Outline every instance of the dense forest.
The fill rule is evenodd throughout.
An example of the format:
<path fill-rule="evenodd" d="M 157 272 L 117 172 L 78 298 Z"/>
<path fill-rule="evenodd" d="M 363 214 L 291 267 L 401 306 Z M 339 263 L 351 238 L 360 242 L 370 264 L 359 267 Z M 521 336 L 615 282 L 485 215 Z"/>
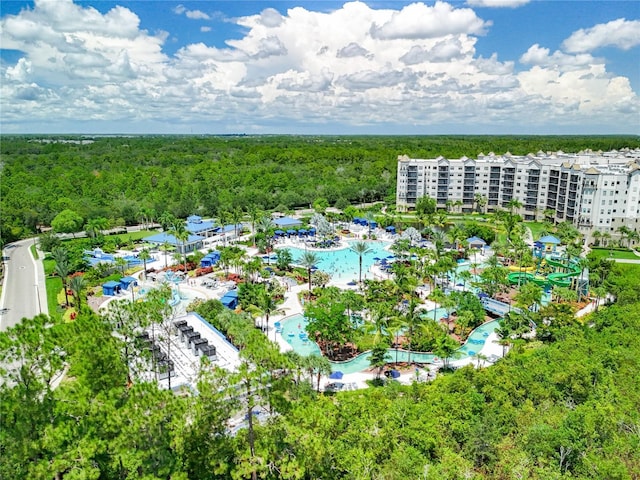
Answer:
<path fill-rule="evenodd" d="M 326 372 L 327 358 L 284 353 L 259 330 L 248 312 L 233 312 L 214 299 L 191 306 L 240 348 L 240 366 L 232 374 L 203 360 L 196 390 L 167 391 L 145 374 L 153 357 L 138 335 L 142 326 L 168 330 L 173 319 L 165 287 L 135 301 L 123 300 L 99 316 L 71 289 L 79 312 L 74 321 L 38 316 L 0 334 L 0 479 L 174 479 L 297 479 L 428 479 L 640 479 L 640 267 L 593 258 L 588 268 L 598 280 L 597 294 L 612 293 L 617 302 L 578 320 L 558 303 L 542 316 L 534 311 L 538 338 L 509 334 L 509 321 L 530 318 L 511 312 L 501 326 L 509 353 L 489 368 L 444 369 L 434 380 L 405 386 L 392 381 L 355 391 L 319 393 L 318 377 Z M 286 210 L 323 200 L 339 208 L 356 202 L 393 199 L 397 155 L 461 157 L 485 153 L 598 150 L 640 147 L 638 137 L 265 137 L 158 137 L 96 138 L 93 143 L 43 142 L 33 137 L 3 137 L 0 223 L 4 242 L 35 233 L 37 225 L 50 226 L 61 212 L 72 211 L 81 230 L 87 222 L 107 219 L 113 226 L 157 219 L 168 212 L 180 218 L 192 213 L 217 216 L 254 208 Z M 402 268 L 395 271 L 399 293 L 416 288 Z M 313 323 L 321 321 L 320 296 L 304 310 Z M 239 288 L 241 301 L 261 293 L 256 285 Z M 382 290 L 368 302 L 383 304 Z"/>
<path fill-rule="evenodd" d="M 588 148 L 605 150 L 640 147 L 639 137 L 484 137 L 443 136 L 412 137 L 239 136 L 177 137 L 100 137 L 74 143 L 67 137 L 45 139 L 34 137 L 3 136 L 0 147 L 2 156 L 0 213 L 1 239 L 6 242 L 34 234 L 38 225 L 49 226 L 58 213 L 69 210 L 77 214 L 81 225 L 93 219 L 104 218 L 113 226 L 134 224 L 170 212 L 179 219 L 195 213 L 205 216 L 218 216 L 224 211 L 257 207 L 263 210 L 285 210 L 309 206 L 319 199 L 324 199 L 328 205 L 343 208 L 350 204 L 383 200 L 395 201 L 397 156 L 403 154 L 418 158 L 475 156 L 482 152 L 525 154 L 541 150 L 575 152 Z"/>
<path fill-rule="evenodd" d="M 490 368 L 476 369 L 470 366 L 442 375 L 430 383 L 396 384 L 331 395 L 315 393 L 313 367 L 294 356 L 279 353 L 277 347 L 240 316 L 211 301 L 199 306 L 200 314 L 225 326 L 242 348 L 242 366 L 233 374 L 204 367 L 198 385 L 198 395 L 177 395 L 131 376 L 131 357 L 136 347 L 125 333 L 135 313 L 126 307 L 101 318 L 85 310 L 75 322 L 53 324 L 42 315 L 0 335 L 3 363 L 11 367 L 2 375 L 12 383 L 0 386 L 0 478 L 23 479 L 344 479 L 632 479 L 640 477 L 640 340 L 640 277 L 635 266 L 615 266 L 606 284 L 621 300 L 583 320 L 557 324 L 555 339 L 516 342 L 507 356 Z M 64 379 L 55 390 L 49 386 L 63 366 L 69 367 Z M 233 428 L 242 418 L 251 419 L 240 428 Z M 264 414 L 253 418 L 259 407 Z"/>

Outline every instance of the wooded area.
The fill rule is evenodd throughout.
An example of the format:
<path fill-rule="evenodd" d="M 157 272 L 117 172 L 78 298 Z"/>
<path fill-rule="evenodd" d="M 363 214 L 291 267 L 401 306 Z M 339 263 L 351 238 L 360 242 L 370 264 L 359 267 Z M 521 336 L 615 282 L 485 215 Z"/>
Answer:
<path fill-rule="evenodd" d="M 127 298 L 101 316 L 80 300 L 84 285 L 69 286 L 79 311 L 74 321 L 38 316 L 0 334 L 0 362 L 4 381 L 0 388 L 0 479 L 328 479 L 612 479 L 640 479 L 640 266 L 617 264 L 597 256 L 586 260 L 598 299 L 613 293 L 617 302 L 578 320 L 561 301 L 535 312 L 527 309 L 541 292 L 532 284 L 523 285 L 516 300 L 527 314 L 507 313 L 498 334 L 511 348 L 507 356 L 488 368 L 446 369 L 434 380 L 405 386 L 393 381 L 357 391 L 318 393 L 318 378 L 330 372 L 326 358 L 283 353 L 256 326 L 251 310 L 267 323 L 277 309 L 276 293 L 251 280 L 261 267 L 247 262 L 246 283 L 238 288 L 243 313 L 235 313 L 213 299 L 193 308 L 240 348 L 240 366 L 232 373 L 203 362 L 196 393 L 187 389 L 177 394 L 138 374 L 139 363 L 152 362 L 137 336 L 141 328 L 167 329 L 171 319 L 167 287 L 130 303 Z M 31 235 L 38 225 L 50 225 L 57 218 L 81 229 L 105 229 L 104 218 L 112 225 L 159 219 L 168 212 L 181 217 L 194 213 L 217 216 L 254 208 L 286 210 L 326 199 L 329 204 L 343 207 L 353 202 L 392 199 L 395 189 L 395 167 L 397 154 L 426 157 L 551 150 L 609 149 L 640 146 L 638 137 L 162 137 L 98 138 L 93 144 L 39 143 L 28 137 L 2 138 L 2 240 Z M 310 285 L 304 313 L 327 347 L 348 341 L 363 350 L 372 346 L 365 335 L 336 339 L 335 318 L 350 320 L 354 302 L 386 318 L 401 299 L 409 298 L 407 318 L 412 311 L 417 279 L 434 281 L 457 265 L 451 254 L 442 254 L 445 232 L 431 230 L 434 250 L 424 253 L 426 273 L 412 274 L 422 254 L 401 238 L 392 251 L 405 261 L 393 269 L 395 281 L 364 281 L 362 300 L 332 287 L 312 290 L 311 268 L 317 261 L 301 262 L 300 275 Z M 506 231 L 493 247 L 505 257 L 528 263 L 515 216 L 506 211 L 491 218 Z M 82 260 L 82 252 L 95 238 L 73 241 L 74 248 L 50 250 L 62 279 Z M 417 319 L 406 336 L 413 349 L 444 349 L 448 335 L 418 327 Z M 465 293 L 450 296 L 470 314 L 460 335 L 484 320 L 476 296 Z M 451 225 L 447 233 L 454 245 L 485 226 L 472 223 L 466 226 Z M 478 283 L 499 283 L 492 273 L 505 267 L 488 264 Z M 424 217 L 443 228 L 447 215 L 436 211 Z M 290 270 L 289 260 L 280 252 L 273 269 Z M 220 249 L 223 268 L 231 264 L 232 246 Z M 561 238 L 573 233 L 572 225 L 552 225 Z M 538 324 L 535 340 L 522 333 L 531 331 L 531 318 Z M 383 329 L 374 323 L 367 336 L 379 335 Z M 570 244 L 568 258 L 581 252 Z M 60 242 L 48 234 L 43 240 Z M 448 306 L 445 296 L 436 302 Z"/>
<path fill-rule="evenodd" d="M 363 479 L 556 478 L 631 479 L 640 476 L 640 383 L 638 379 L 640 352 L 640 278 L 635 267 L 614 266 L 606 286 L 621 299 L 616 304 L 600 310 L 585 321 L 556 325 L 553 341 L 518 341 L 506 358 L 489 368 L 476 370 L 471 366 L 439 377 L 432 383 L 396 384 L 333 395 L 317 394 L 312 385 L 317 367 L 294 356 L 280 354 L 259 330 L 248 328 L 244 318 L 212 303 L 199 307 L 200 313 L 228 329 L 242 349 L 243 366 L 232 376 L 221 370 L 204 372 L 198 385 L 199 395 L 177 396 L 150 383 L 128 381 L 128 356 L 134 347 L 123 334 L 134 317 L 118 314 L 120 337 L 112 335 L 115 317 L 98 317 L 85 311 L 75 322 L 52 324 L 41 315 L 0 336 L 4 361 L 20 359 L 5 377 L 15 384 L 0 386 L 0 452 L 0 478 L 24 479 L 79 478 L 214 479 L 237 478 L 285 479 Z M 253 418 L 259 406 L 268 416 L 254 421 L 250 428 L 232 429 L 232 418 Z M 55 390 L 48 383 L 65 363 L 70 366 L 66 378 Z"/>
<path fill-rule="evenodd" d="M 106 218 L 111 226 L 129 225 L 160 217 L 166 211 L 181 219 L 193 214 L 218 217 L 225 211 L 259 209 L 284 211 L 298 207 L 308 207 L 321 198 L 329 205 L 344 208 L 350 204 L 383 200 L 395 203 L 397 156 L 404 154 L 417 158 L 476 156 L 482 152 L 525 154 L 541 150 L 575 152 L 588 148 L 605 150 L 640 147 L 639 137 L 504 137 L 478 136 L 380 137 L 269 136 L 229 137 L 220 136 L 196 137 L 189 136 L 97 137 L 90 143 L 56 143 L 54 136 L 45 143 L 38 137 L 4 136 L 0 146 L 3 161 L 0 207 L 1 238 L 5 243 L 36 233 L 37 225 L 50 226 L 57 215 L 65 211 L 65 223 L 80 224 L 79 231 L 90 220 Z"/>

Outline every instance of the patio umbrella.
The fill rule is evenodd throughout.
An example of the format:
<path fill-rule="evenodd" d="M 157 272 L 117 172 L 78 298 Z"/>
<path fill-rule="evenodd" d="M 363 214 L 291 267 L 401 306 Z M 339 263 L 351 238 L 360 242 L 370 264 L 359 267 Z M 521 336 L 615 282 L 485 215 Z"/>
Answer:
<path fill-rule="evenodd" d="M 391 370 L 390 371 L 390 377 L 395 379 L 401 376 L 400 372 L 397 370 L 393 369 Z"/>
<path fill-rule="evenodd" d="M 343 372 L 339 371 L 334 371 L 336 372 L 332 372 L 329 377 L 331 379 L 342 379 L 343 377 Z"/>

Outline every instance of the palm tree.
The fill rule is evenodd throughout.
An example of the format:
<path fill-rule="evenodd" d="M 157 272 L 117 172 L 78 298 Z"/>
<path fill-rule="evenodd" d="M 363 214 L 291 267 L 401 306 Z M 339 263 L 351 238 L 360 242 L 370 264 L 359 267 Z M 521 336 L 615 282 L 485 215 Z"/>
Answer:
<path fill-rule="evenodd" d="M 81 305 L 81 296 L 83 291 L 88 285 L 86 281 L 82 275 L 78 275 L 71 278 L 69 282 L 69 287 L 73 293 L 75 304 L 79 312 Z"/>
<path fill-rule="evenodd" d="M 256 204 L 251 204 L 248 208 L 248 213 L 251 221 L 251 225 L 252 229 L 251 232 L 253 236 L 253 247 L 255 248 L 256 244 L 255 242 L 256 226 L 258 221 L 263 215 L 261 210 Z"/>
<path fill-rule="evenodd" d="M 301 266 L 307 269 L 308 277 L 309 292 L 311 292 L 311 271 L 314 266 L 318 263 L 320 259 L 318 255 L 314 252 L 309 251 L 305 251 L 300 258 L 299 262 Z"/>
<path fill-rule="evenodd" d="M 308 363 L 309 367 L 317 376 L 317 392 L 321 391 L 320 390 L 320 380 L 322 375 L 329 375 L 332 370 L 330 361 L 326 357 L 317 355 L 310 355 L 308 358 Z"/>
<path fill-rule="evenodd" d="M 360 241 L 351 245 L 350 250 L 357 254 L 359 258 L 359 283 L 362 283 L 362 259 L 365 254 L 370 252 L 371 250 L 369 246 L 366 242 Z"/>
<path fill-rule="evenodd" d="M 164 254 L 165 262 L 165 269 L 167 268 L 168 264 L 167 262 L 168 252 L 172 250 L 175 247 L 172 247 L 166 240 L 159 249 L 162 250 Z"/>
<path fill-rule="evenodd" d="M 465 271 L 461 271 L 458 275 L 458 279 L 463 281 L 463 292 L 466 291 L 466 286 L 468 281 L 471 280 L 472 276 L 471 272 L 468 270 L 463 270 Z"/>
<path fill-rule="evenodd" d="M 184 258 L 184 270 L 185 276 L 187 273 L 186 245 L 189 237 L 189 232 L 186 228 L 185 224 L 181 220 L 177 220 L 173 225 L 170 232 L 173 235 L 177 241 L 181 242 L 182 247 L 182 251 Z"/>
<path fill-rule="evenodd" d="M 143 274 L 145 281 L 147 278 L 147 271 L 146 264 L 147 266 L 147 261 L 151 259 L 151 256 L 148 250 L 149 249 L 142 249 L 138 256 L 142 261 L 143 259 Z"/>
<path fill-rule="evenodd" d="M 237 243 L 238 237 L 238 225 L 241 224 L 244 215 L 243 211 L 239 208 L 236 208 L 230 212 L 230 218 L 233 223 L 234 227 L 234 232 L 235 240 Z"/>
<path fill-rule="evenodd" d="M 86 232 L 89 237 L 94 238 L 104 230 L 108 227 L 108 220 L 102 216 L 97 218 L 93 218 L 88 221 L 84 228 Z"/>
<path fill-rule="evenodd" d="M 479 213 L 484 213 L 484 207 L 487 205 L 488 201 L 487 197 L 481 194 L 475 194 L 474 197 L 474 203 L 476 204 L 476 208 Z"/>
<path fill-rule="evenodd" d="M 51 254 L 52 257 L 55 262 L 54 272 L 61 278 L 65 295 L 65 303 L 68 308 L 69 305 L 67 286 L 68 288 L 67 282 L 68 276 L 70 272 L 70 267 L 68 257 L 68 253 L 62 248 L 54 248 Z"/>
<path fill-rule="evenodd" d="M 626 225 L 623 225 L 617 228 L 617 232 L 620 236 L 620 246 L 624 246 L 623 245 L 628 236 L 631 231 Z"/>
<path fill-rule="evenodd" d="M 592 237 L 594 241 L 595 246 L 599 246 L 602 236 L 602 232 L 598 231 L 600 230 L 596 230 L 592 233 Z"/>
<path fill-rule="evenodd" d="M 120 257 L 116 257 L 114 261 L 115 264 L 117 268 L 119 268 L 123 277 L 125 276 L 125 268 L 126 268 L 128 264 L 127 262 L 124 258 Z"/>
<path fill-rule="evenodd" d="M 522 208 L 523 204 L 518 199 L 514 198 L 513 198 L 507 202 L 506 206 L 509 208 L 511 215 L 514 215 L 516 211 Z"/>

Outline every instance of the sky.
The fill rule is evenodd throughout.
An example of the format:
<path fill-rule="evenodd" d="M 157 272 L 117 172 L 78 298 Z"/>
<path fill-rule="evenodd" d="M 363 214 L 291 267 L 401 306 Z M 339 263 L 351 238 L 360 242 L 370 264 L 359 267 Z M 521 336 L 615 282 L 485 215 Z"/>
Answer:
<path fill-rule="evenodd" d="M 163 0 L 103 1 L 41 0 L 0 2 L 0 133 L 168 134 L 550 134 L 640 134 L 640 1 L 479 0 L 422 2 L 400 1 L 175 1 Z"/>

